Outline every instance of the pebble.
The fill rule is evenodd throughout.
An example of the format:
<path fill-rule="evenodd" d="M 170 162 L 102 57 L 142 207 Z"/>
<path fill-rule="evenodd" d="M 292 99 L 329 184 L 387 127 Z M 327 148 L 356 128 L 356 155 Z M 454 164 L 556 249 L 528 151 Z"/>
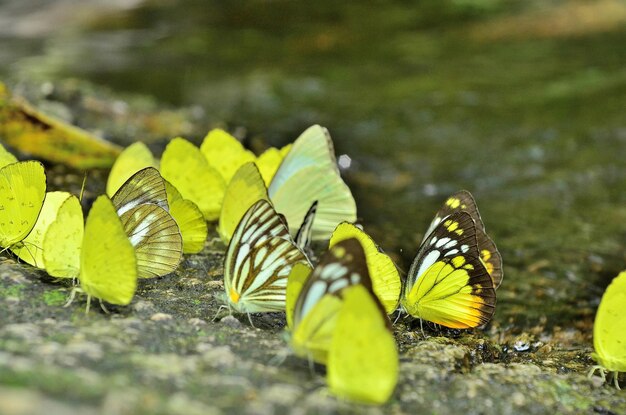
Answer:
<path fill-rule="evenodd" d="M 221 323 L 229 327 L 234 328 L 241 328 L 242 326 L 241 322 L 231 315 L 229 315 L 220 320 Z"/>
<path fill-rule="evenodd" d="M 164 313 L 154 313 L 150 318 L 150 320 L 155 321 L 168 321 L 173 319 L 172 315 Z"/>

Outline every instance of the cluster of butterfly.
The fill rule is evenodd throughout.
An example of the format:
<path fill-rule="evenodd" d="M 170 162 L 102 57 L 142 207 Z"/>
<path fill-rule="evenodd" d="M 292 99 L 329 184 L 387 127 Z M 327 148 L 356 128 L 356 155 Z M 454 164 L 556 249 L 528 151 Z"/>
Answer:
<path fill-rule="evenodd" d="M 394 263 L 355 222 L 356 204 L 337 167 L 332 141 L 326 129 L 316 125 L 306 130 L 294 143 L 281 149 L 271 148 L 257 157 L 223 130 L 212 130 L 199 148 L 179 137 L 171 140 L 159 161 L 142 142 L 131 145 L 116 159 L 107 184 L 107 194 L 97 198 L 84 225 L 79 199 L 66 192 L 46 192 L 44 167 L 36 161 L 19 162 L 4 149 L 0 155 L 0 244 L 26 261 L 59 278 L 76 278 L 81 287 L 74 289 L 95 298 L 114 304 L 127 305 L 134 295 L 137 279 L 165 275 L 177 269 L 183 254 L 201 252 L 207 237 L 207 221 L 219 220 L 218 233 L 227 247 L 224 265 L 224 303 L 232 310 L 244 313 L 285 311 L 292 349 L 298 355 L 326 365 L 330 390 L 340 397 L 376 403 L 385 402 L 393 392 L 398 377 L 398 355 L 388 315 L 396 311 L 451 328 L 473 328 L 487 324 L 495 312 L 496 291 L 502 280 L 502 260 L 496 246 L 486 233 L 473 197 L 466 191 L 457 192 L 446 200 L 427 230 L 404 284 Z M 330 247 L 313 266 L 312 241 L 328 241 Z"/>

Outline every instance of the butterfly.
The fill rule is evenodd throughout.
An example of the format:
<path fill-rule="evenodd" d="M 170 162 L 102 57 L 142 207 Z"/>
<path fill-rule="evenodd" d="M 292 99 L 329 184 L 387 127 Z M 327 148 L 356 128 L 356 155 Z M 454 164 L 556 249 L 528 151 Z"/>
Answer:
<path fill-rule="evenodd" d="M 178 190 L 183 198 L 190 200 L 197 205 L 207 221 L 212 221 L 218 219 L 226 186 L 226 182 L 218 170 L 211 166 L 201 151 L 190 142 L 182 138 L 175 138 L 168 143 L 161 159 L 160 168 L 162 176 Z"/>
<path fill-rule="evenodd" d="M 2 162 L 7 164 L 0 167 L 0 248 L 9 249 L 18 254 L 24 249 L 24 256 L 31 255 L 28 251 L 37 247 L 27 247 L 24 241 L 35 225 L 42 209 L 46 194 L 46 177 L 43 165 L 36 161 L 28 161 L 18 162 L 3 147 L 1 153 Z"/>
<path fill-rule="evenodd" d="M 262 178 L 266 186 L 269 184 L 284 156 L 288 153 L 291 145 L 288 145 L 280 149 L 270 147 L 257 157 L 254 153 L 244 148 L 240 141 L 222 129 L 213 129 L 207 134 L 200 147 L 201 152 L 203 153 L 210 165 L 214 167 L 222 176 L 226 184 L 229 183 L 238 169 L 246 163 L 253 162 L 257 165 Z"/>
<path fill-rule="evenodd" d="M 610 284 L 603 295 L 595 317 L 593 338 L 595 352 L 591 355 L 598 365 L 594 366 L 589 373 L 590 378 L 598 369 L 604 380 L 606 376 L 606 372 L 613 373 L 613 380 L 616 388 L 620 390 L 618 379 L 619 372 L 626 372 L 626 319 L 624 315 L 626 300 L 626 271 L 622 271 Z"/>
<path fill-rule="evenodd" d="M 336 162 L 332 141 L 327 130 L 319 125 L 314 125 L 303 132 L 295 141 L 279 167 L 271 181 L 268 190 L 269 197 L 278 212 L 285 216 L 292 235 L 296 234 L 307 212 L 314 201 L 318 201 L 317 211 L 312 228 L 312 240 L 327 240 L 337 224 L 343 221 L 354 222 L 356 218 L 356 204 L 350 190 L 341 177 Z"/>
<path fill-rule="evenodd" d="M 457 211 L 465 211 L 470 214 L 476 225 L 476 231 L 477 243 L 481 259 L 490 275 L 493 281 L 494 288 L 498 288 L 503 280 L 502 263 L 502 258 L 494 242 L 486 234 L 483 222 L 478 210 L 475 200 L 469 191 L 461 190 L 447 198 L 443 205 L 437 213 L 425 234 L 424 240 L 444 218 Z"/>
<path fill-rule="evenodd" d="M 285 292 L 288 276 L 293 266 L 299 263 L 308 264 L 308 260 L 295 244 L 282 217 L 278 215 L 270 203 L 262 199 L 253 204 L 244 215 L 237 227 L 227 249 L 224 264 L 224 285 L 228 306 L 238 312 L 247 313 L 274 311 L 283 311 L 285 307 Z"/>
<path fill-rule="evenodd" d="M 480 256 L 477 233 L 481 231 L 468 211 L 458 210 L 446 215 L 444 207 L 444 213 L 437 214 L 426 235 L 410 268 L 401 296 L 401 308 L 414 317 L 433 322 L 450 328 L 471 328 L 486 324 L 494 314 L 496 299 L 494 282 Z"/>
<path fill-rule="evenodd" d="M 177 268 L 182 259 L 182 237 L 177 223 L 169 212 L 165 183 L 158 171 L 152 167 L 146 167 L 132 175 L 116 192 L 111 199 L 121 220 L 125 230 L 136 252 L 138 273 L 138 278 L 150 278 L 169 274 Z"/>
<path fill-rule="evenodd" d="M 355 225 L 347 222 L 342 222 L 337 226 L 332 235 L 329 244 L 330 248 L 331 247 L 341 241 L 351 238 L 356 238 L 361 244 L 364 250 L 367 265 L 374 292 L 383 305 L 388 314 L 393 313 L 397 308 L 399 300 L 402 284 L 397 268 L 389 256 L 382 251 L 369 235 Z"/>
<path fill-rule="evenodd" d="M 199 253 L 203 248 L 208 232 L 207 224 L 202 213 L 197 206 L 191 201 L 183 198 L 176 188 L 164 179 L 167 202 L 161 201 L 157 204 L 167 210 L 177 223 L 182 237 L 183 253 Z M 133 174 L 147 167 L 157 167 L 159 163 L 145 144 L 141 142 L 136 142 L 126 148 L 116 160 L 112 168 L 107 181 L 107 194 L 112 198 L 115 193 Z"/>
<path fill-rule="evenodd" d="M 129 304 L 135 293 L 138 275 L 135 251 L 112 202 L 106 195 L 99 196 L 93 204 L 84 225 L 81 204 L 75 196 L 69 195 L 59 208 L 55 219 L 49 226 L 45 234 L 43 245 L 44 262 L 47 272 L 52 276 L 59 278 L 78 278 L 81 288 L 73 290 L 68 305 L 73 299 L 76 292 L 81 291 L 88 295 L 87 312 L 92 297 L 114 304 L 123 305 Z"/>
<path fill-rule="evenodd" d="M 287 319 L 291 332 L 291 346 L 296 354 L 327 365 L 327 379 L 331 392 L 340 397 L 367 403 L 382 403 L 388 400 L 396 385 L 398 374 L 398 356 L 395 340 L 390 330 L 390 322 L 384 309 L 372 290 L 363 248 L 357 239 L 351 238 L 336 242 L 321 258 L 314 270 L 302 263 L 294 266 L 290 275 L 287 296 Z"/>

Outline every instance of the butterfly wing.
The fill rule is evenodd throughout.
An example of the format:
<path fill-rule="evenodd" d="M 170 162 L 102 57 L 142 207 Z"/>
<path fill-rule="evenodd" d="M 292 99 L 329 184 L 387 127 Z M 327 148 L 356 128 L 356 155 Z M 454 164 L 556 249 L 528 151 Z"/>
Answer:
<path fill-rule="evenodd" d="M 112 167 L 107 180 L 106 193 L 111 197 L 115 194 L 122 185 L 135 173 L 147 167 L 157 168 L 158 164 L 149 148 L 142 142 L 135 142 L 123 150 L 116 160 Z"/>
<path fill-rule="evenodd" d="M 291 346 L 296 354 L 303 357 L 309 357 L 320 363 L 326 363 L 328 352 L 335 328 L 337 315 L 343 304 L 342 293 L 345 288 L 358 284 L 363 285 L 368 291 L 372 292 L 371 282 L 369 277 L 364 253 L 360 243 L 353 238 L 338 243 L 330 248 L 320 259 L 319 263 L 307 278 L 300 291 L 293 310 Z"/>
<path fill-rule="evenodd" d="M 46 178 L 43 165 L 36 161 L 26 161 L 9 164 L 0 169 L 0 247 L 11 247 L 24 239 L 34 227 L 44 202 L 46 190 Z"/>
<path fill-rule="evenodd" d="M 284 311 L 287 279 L 294 264 L 308 262 L 305 256 L 297 247 L 290 236 L 285 224 L 267 200 L 260 200 L 250 207 L 235 230 L 227 250 L 224 265 L 224 285 L 229 305 L 240 312 Z"/>
<path fill-rule="evenodd" d="M 9 164 L 15 163 L 18 161 L 16 157 L 5 149 L 0 142 L 0 168 L 1 168 Z"/>
<path fill-rule="evenodd" d="M 272 147 L 266 150 L 257 158 L 256 163 L 266 186 L 269 186 L 276 172 L 286 155 L 290 150 L 292 145 L 289 144 L 279 149 Z"/>
<path fill-rule="evenodd" d="M 356 204 L 350 190 L 341 177 L 336 162 L 332 141 L 326 129 L 315 124 L 308 129 L 296 140 L 275 174 L 268 189 L 269 196 L 277 211 L 285 216 L 290 227 L 291 234 L 295 235 L 307 212 L 311 205 L 317 199 L 319 203 L 311 237 L 316 240 L 328 239 L 337 224 L 343 221 L 352 222 L 356 220 Z"/>
<path fill-rule="evenodd" d="M 591 355 L 603 368 L 609 371 L 626 372 L 626 317 L 626 271 L 622 271 L 610 284 L 603 295 L 597 312 L 594 324 L 594 346 L 595 352 Z"/>
<path fill-rule="evenodd" d="M 175 138 L 166 147 L 161 160 L 161 175 L 174 186 L 181 193 L 182 197 L 195 203 L 203 214 L 206 220 L 215 220 L 219 218 L 220 211 L 226 185 L 223 178 L 217 170 L 209 165 L 208 161 L 198 148 L 188 141 L 182 138 Z"/>
<path fill-rule="evenodd" d="M 198 207 L 192 202 L 183 198 L 173 185 L 165 181 L 169 207 L 169 212 L 178 224 L 181 234 L 183 242 L 183 253 L 188 254 L 194 254 L 200 252 L 203 248 L 208 235 L 208 227 L 205 219 Z"/>
<path fill-rule="evenodd" d="M 230 240 L 236 227 L 248 209 L 256 202 L 262 199 L 269 200 L 266 188 L 260 173 L 254 162 L 247 162 L 239 168 L 230 181 L 227 187 L 222 205 L 218 229 L 222 241 L 227 244 Z"/>
<path fill-rule="evenodd" d="M 137 261 L 138 278 L 151 278 L 166 275 L 174 271 L 182 260 L 182 239 L 178 225 L 171 215 L 161 207 L 150 203 L 146 203 L 131 209 L 120 216 L 123 226 L 135 250 Z"/>
<path fill-rule="evenodd" d="M 15 246 L 11 249 L 20 259 L 29 264 L 40 268 L 44 268 L 43 247 L 44 238 L 50 226 L 56 219 L 59 208 L 71 195 L 66 192 L 47 192 L 42 208 L 35 224 L 28 236 L 23 239 L 23 243 Z"/>
<path fill-rule="evenodd" d="M 208 133 L 201 145 L 200 149 L 206 158 L 209 164 L 217 170 L 223 178 L 224 182 L 228 184 L 233 176 L 242 165 L 249 162 L 254 162 L 256 158 L 253 153 L 245 149 L 241 143 L 234 137 L 222 129 L 214 129 Z"/>
<path fill-rule="evenodd" d="M 424 240 L 436 227 L 443 219 L 456 212 L 460 211 L 464 211 L 468 212 L 476 224 L 476 231 L 477 243 L 481 259 L 484 263 L 493 281 L 494 287 L 497 289 L 500 285 L 503 277 L 502 264 L 502 258 L 495 244 L 490 237 L 486 234 L 483 221 L 478 210 L 476 202 L 471 193 L 465 190 L 462 190 L 450 196 L 444 203 L 431 223 L 425 235 Z"/>
<path fill-rule="evenodd" d="M 103 195 L 97 198 L 92 207 L 86 222 L 81 252 L 80 281 L 82 289 L 89 295 L 113 304 L 124 305 L 129 304 L 133 297 L 137 286 L 137 262 L 134 249 L 117 214 L 113 204 L 107 196 Z"/>
<path fill-rule="evenodd" d="M 318 202 L 316 199 L 313 203 L 307 212 L 302 223 L 295 236 L 294 240 L 299 248 L 304 251 L 310 250 L 310 246 L 312 241 L 312 235 L 313 225 L 316 215 Z"/>
<path fill-rule="evenodd" d="M 399 364 L 396 342 L 390 329 L 387 315 L 381 312 L 376 300 L 366 288 L 360 285 L 356 285 L 343 290 L 343 304 L 339 312 L 328 355 L 327 378 L 330 391 L 338 397 L 364 403 L 383 404 L 389 399 L 397 384 Z"/>
<path fill-rule="evenodd" d="M 143 204 L 150 203 L 158 206 L 167 211 L 169 208 L 167 201 L 167 195 L 164 181 L 157 169 L 153 167 L 147 167 L 138 171 L 128 178 L 128 179 L 117 191 L 111 199 L 120 217 L 127 212 Z"/>
<path fill-rule="evenodd" d="M 79 201 L 75 196 L 71 195 L 64 200 L 57 212 L 55 220 L 50 224 L 45 234 L 43 242 L 43 260 L 46 270 L 50 276 L 58 278 L 78 278 L 80 273 L 81 249 L 83 240 L 85 223 L 84 225 L 82 208 Z"/>
<path fill-rule="evenodd" d="M 470 328 L 486 324 L 494 314 L 496 298 L 492 280 L 479 256 L 476 239 L 476 224 L 467 212 L 461 211 L 448 216 L 435 228 L 422 244 L 408 274 L 401 301 L 403 308 L 412 316 L 453 328 Z"/>
<path fill-rule="evenodd" d="M 332 246 L 343 240 L 351 238 L 356 238 L 361 244 L 364 250 L 369 273 L 371 279 L 374 292 L 383 305 L 387 313 L 391 314 L 397 309 L 402 285 L 399 273 L 395 265 L 389 256 L 384 253 L 376 244 L 370 236 L 353 224 L 345 222 L 339 224 L 333 233 L 328 246 Z"/>

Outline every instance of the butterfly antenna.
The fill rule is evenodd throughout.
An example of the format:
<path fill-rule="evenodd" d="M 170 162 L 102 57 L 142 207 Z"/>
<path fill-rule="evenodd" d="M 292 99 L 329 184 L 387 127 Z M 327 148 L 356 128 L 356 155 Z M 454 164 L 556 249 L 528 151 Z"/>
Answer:
<path fill-rule="evenodd" d="M 79 197 L 79 201 L 82 202 L 83 197 L 87 179 L 88 175 L 88 172 L 86 171 L 85 170 L 83 180 Z"/>

